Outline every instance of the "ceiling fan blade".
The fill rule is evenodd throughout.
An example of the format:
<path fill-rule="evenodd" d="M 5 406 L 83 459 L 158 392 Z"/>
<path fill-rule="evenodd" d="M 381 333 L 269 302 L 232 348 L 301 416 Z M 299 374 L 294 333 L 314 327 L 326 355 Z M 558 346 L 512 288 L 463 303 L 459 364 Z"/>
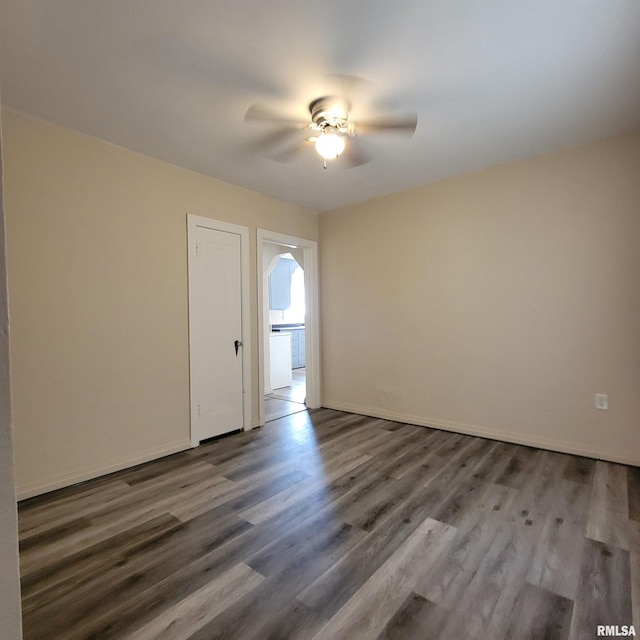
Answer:
<path fill-rule="evenodd" d="M 393 132 L 402 133 L 408 135 L 413 135 L 417 126 L 418 118 L 416 112 L 398 116 L 382 116 L 364 121 L 357 122 L 355 126 L 357 134 L 366 134 L 384 132 Z"/>
<path fill-rule="evenodd" d="M 253 146 L 257 151 L 264 152 L 273 152 L 277 149 L 289 144 L 294 143 L 308 136 L 309 132 L 306 128 L 292 127 L 287 127 L 278 129 L 263 136 L 255 142 Z"/>
<path fill-rule="evenodd" d="M 295 119 L 278 112 L 264 105 L 258 104 L 254 104 L 248 108 L 245 114 L 244 119 L 245 122 L 269 122 L 302 127 L 306 126 L 308 122 L 304 120 Z"/>
<path fill-rule="evenodd" d="M 350 168 L 360 166 L 369 162 L 371 158 L 367 152 L 362 147 L 359 141 L 355 138 L 351 138 L 347 142 L 345 150 L 341 155 L 339 159 L 342 159 L 345 164 Z"/>
<path fill-rule="evenodd" d="M 295 144 L 279 150 L 267 154 L 268 157 L 280 163 L 288 163 L 293 161 L 304 149 L 308 148 L 309 142 L 305 139 Z"/>

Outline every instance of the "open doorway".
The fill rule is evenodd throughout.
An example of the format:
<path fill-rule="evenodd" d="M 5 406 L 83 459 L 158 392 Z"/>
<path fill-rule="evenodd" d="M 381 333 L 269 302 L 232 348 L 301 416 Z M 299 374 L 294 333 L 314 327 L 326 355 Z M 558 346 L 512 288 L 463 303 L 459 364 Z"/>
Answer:
<path fill-rule="evenodd" d="M 306 390 L 305 293 L 303 261 L 303 251 L 295 247 L 269 243 L 263 250 L 263 257 L 268 293 L 264 297 L 269 303 L 268 349 L 265 350 L 264 366 L 265 392 L 265 422 L 306 410 Z"/>
<path fill-rule="evenodd" d="M 320 406 L 317 258 L 317 244 L 313 241 L 288 236 L 258 229 L 258 264 L 262 271 L 262 293 L 259 297 L 259 339 L 261 359 L 260 374 L 260 424 L 293 413 Z"/>

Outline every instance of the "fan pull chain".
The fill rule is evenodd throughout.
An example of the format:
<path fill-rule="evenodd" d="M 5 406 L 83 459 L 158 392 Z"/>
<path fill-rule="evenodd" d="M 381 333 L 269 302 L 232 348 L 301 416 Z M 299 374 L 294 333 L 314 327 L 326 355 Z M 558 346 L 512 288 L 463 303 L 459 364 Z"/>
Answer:
<path fill-rule="evenodd" d="M 323 159 L 323 167 L 326 171 L 327 167 L 327 163 L 326 159 Z"/>

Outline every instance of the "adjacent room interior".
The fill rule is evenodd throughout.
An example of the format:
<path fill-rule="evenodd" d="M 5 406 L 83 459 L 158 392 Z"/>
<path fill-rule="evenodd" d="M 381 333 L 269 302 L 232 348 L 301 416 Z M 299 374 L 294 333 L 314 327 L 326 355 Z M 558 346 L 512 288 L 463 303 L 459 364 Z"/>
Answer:
<path fill-rule="evenodd" d="M 305 290 L 302 252 L 294 247 L 265 243 L 263 250 L 263 260 L 268 262 L 265 268 L 264 277 L 266 281 L 263 299 L 268 302 L 268 318 L 265 330 L 270 339 L 265 342 L 264 356 L 265 396 L 266 422 L 304 410 L 306 397 Z M 298 256 L 297 260 L 290 251 L 295 251 Z M 277 253 L 268 259 L 272 251 Z"/>
<path fill-rule="evenodd" d="M 4 0 L 0 9 L 3 256 L 0 319 L 0 625 L 6 640 L 186 639 L 568 639 L 640 633 L 640 5 L 635 1 L 530 3 L 330 2 L 324 8 L 287 0 L 270 12 L 258 0 L 174 3 Z M 194 334 L 208 337 L 219 379 L 233 389 L 236 414 L 220 431 L 198 431 L 214 392 L 194 380 Z M 196 317 L 193 282 L 231 252 L 239 266 L 215 286 L 237 306 L 236 323 L 221 292 L 203 301 L 206 314 Z M 217 231 L 207 247 L 189 235 L 199 222 Z"/>

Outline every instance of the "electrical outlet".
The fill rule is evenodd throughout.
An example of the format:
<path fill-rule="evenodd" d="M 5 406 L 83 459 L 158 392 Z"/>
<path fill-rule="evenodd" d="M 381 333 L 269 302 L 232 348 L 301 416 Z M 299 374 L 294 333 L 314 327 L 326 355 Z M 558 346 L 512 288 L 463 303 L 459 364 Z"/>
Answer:
<path fill-rule="evenodd" d="M 595 393 L 595 408 L 599 410 L 608 410 L 608 395 L 601 393 Z"/>

